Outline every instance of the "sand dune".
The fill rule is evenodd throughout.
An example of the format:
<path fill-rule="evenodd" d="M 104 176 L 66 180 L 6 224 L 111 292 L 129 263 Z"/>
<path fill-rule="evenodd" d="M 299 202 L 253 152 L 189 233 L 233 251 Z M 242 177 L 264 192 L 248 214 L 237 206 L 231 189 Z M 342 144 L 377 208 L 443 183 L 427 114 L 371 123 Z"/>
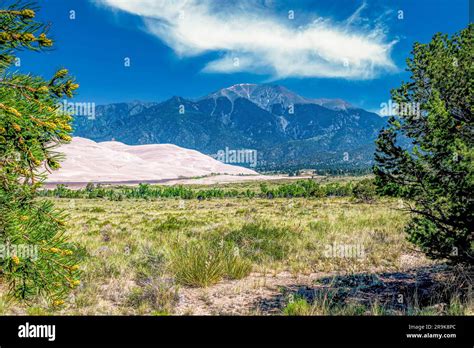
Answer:
<path fill-rule="evenodd" d="M 170 144 L 159 144 L 153 145 L 131 146 L 118 142 L 107 142 L 97 143 L 88 139 L 76 137 L 71 143 L 60 147 L 58 151 L 64 153 L 66 157 L 61 169 L 48 176 L 47 182 L 54 183 L 118 182 L 155 181 L 206 176 L 213 174 L 220 174 L 228 176 L 249 175 L 258 175 L 255 171 L 246 168 L 224 164 L 212 158 L 197 151 L 186 149 Z"/>

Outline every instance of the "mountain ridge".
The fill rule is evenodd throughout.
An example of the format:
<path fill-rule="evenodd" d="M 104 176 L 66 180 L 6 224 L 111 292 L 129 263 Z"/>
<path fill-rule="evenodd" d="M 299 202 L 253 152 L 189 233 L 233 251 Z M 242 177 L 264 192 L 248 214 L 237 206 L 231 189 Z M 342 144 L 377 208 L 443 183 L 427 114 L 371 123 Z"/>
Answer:
<path fill-rule="evenodd" d="M 221 89 L 203 97 L 197 99 L 198 101 L 203 99 L 225 97 L 229 98 L 232 102 L 237 98 L 244 98 L 249 100 L 260 106 L 262 108 L 271 111 L 271 107 L 275 104 L 281 103 L 288 107 L 289 105 L 302 104 L 315 104 L 335 110 L 357 109 L 356 107 L 341 99 L 317 98 L 306 98 L 295 93 L 283 86 L 268 84 L 259 84 L 244 83 L 240 84 L 236 84 L 226 88 Z"/>
<path fill-rule="evenodd" d="M 74 135 L 101 141 L 115 139 L 130 145 L 137 145 L 157 143 L 170 143 L 212 155 L 225 148 L 240 149 L 255 149 L 259 155 L 259 167 L 268 168 L 281 168 L 289 166 L 347 165 L 362 166 L 370 166 L 372 161 L 374 142 L 379 131 L 385 124 L 386 120 L 375 114 L 356 107 L 342 100 L 332 99 L 314 99 L 302 97 L 282 86 L 273 85 L 239 84 L 213 92 L 206 96 L 193 100 L 176 96 L 162 102 L 142 104 L 135 102 L 131 106 L 125 103 L 97 106 L 97 119 L 74 118 Z"/>

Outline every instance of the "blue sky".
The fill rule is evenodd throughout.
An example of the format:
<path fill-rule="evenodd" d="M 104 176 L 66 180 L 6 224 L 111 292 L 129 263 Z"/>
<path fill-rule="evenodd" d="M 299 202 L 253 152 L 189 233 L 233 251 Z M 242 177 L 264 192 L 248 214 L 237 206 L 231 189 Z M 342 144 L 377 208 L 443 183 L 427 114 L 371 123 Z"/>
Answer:
<path fill-rule="evenodd" d="M 389 91 L 406 79 L 405 61 L 415 41 L 428 42 L 435 32 L 455 33 L 468 24 L 468 0 L 368 0 L 364 1 L 342 0 L 234 0 L 187 0 L 48 0 L 40 2 L 39 18 L 51 23 L 50 35 L 56 42 L 54 50 L 44 53 L 21 53 L 21 71 L 49 77 L 60 67 L 67 67 L 81 85 L 77 100 L 99 104 L 132 100 L 161 101 L 176 95 L 191 98 L 195 98 L 237 83 L 271 83 L 283 85 L 306 97 L 329 98 L 341 98 L 369 110 L 377 110 L 381 103 L 389 100 Z M 130 57 L 130 67 L 124 67 L 124 60 Z M 75 19 L 70 18 L 71 10 L 75 12 Z"/>

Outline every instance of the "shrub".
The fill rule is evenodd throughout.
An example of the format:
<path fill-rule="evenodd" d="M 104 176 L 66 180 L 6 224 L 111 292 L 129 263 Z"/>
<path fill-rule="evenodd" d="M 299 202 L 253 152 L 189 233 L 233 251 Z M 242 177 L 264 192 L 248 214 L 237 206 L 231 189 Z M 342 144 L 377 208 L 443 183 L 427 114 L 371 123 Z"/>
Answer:
<path fill-rule="evenodd" d="M 376 196 L 376 187 L 373 180 L 371 179 L 365 179 L 356 183 L 353 189 L 353 196 L 358 200 L 364 202 L 373 202 Z"/>

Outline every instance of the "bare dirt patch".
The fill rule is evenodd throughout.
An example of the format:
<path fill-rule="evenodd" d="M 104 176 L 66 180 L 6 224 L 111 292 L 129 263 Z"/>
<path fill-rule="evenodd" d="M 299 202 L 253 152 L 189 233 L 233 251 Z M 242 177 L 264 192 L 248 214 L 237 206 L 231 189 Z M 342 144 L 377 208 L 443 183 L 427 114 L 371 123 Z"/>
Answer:
<path fill-rule="evenodd" d="M 386 314 L 409 314 L 413 308 L 430 308 L 440 314 L 447 314 L 443 312 L 455 294 L 465 301 L 472 293 L 472 268 L 460 271 L 446 265 L 430 265 L 397 272 L 342 274 L 315 273 L 308 275 L 296 275 L 286 272 L 275 274 L 264 274 L 254 273 L 242 280 L 223 282 L 207 289 L 185 288 L 180 289 L 180 299 L 175 313 L 179 315 L 280 315 L 290 298 L 303 298 L 309 303 L 313 303 L 323 296 L 330 294 L 332 303 L 341 305 L 356 304 L 370 308 L 374 303 L 382 307 Z"/>

